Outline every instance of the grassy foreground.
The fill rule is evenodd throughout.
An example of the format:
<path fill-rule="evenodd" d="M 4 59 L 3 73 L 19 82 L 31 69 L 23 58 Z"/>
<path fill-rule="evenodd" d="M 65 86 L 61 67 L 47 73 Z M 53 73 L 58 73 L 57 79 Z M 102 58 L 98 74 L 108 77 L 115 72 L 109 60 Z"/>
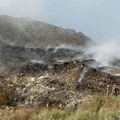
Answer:
<path fill-rule="evenodd" d="M 89 98 L 82 103 L 79 109 L 72 111 L 74 110 L 61 110 L 53 108 L 54 109 L 49 109 L 45 108 L 41 110 L 39 109 L 34 110 L 36 109 L 19 108 L 15 110 L 2 110 L 0 114 L 0 120 L 120 120 L 120 96 L 112 96 L 99 95 Z"/>

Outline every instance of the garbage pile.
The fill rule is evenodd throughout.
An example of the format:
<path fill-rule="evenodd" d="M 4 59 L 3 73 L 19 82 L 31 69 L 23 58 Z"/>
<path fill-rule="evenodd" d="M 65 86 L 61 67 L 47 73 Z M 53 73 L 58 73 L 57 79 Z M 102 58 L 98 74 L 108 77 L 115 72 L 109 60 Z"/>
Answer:
<path fill-rule="evenodd" d="M 71 62 L 59 63 L 42 64 L 34 63 L 25 63 L 21 66 L 16 74 L 14 74 L 3 76 L 0 77 L 0 86 L 2 87 L 11 88 L 11 106 L 15 106 L 36 107 L 51 107 L 66 108 L 70 108 L 74 109 L 80 106 L 81 102 L 88 97 L 95 94 L 100 93 L 106 94 L 106 87 L 109 83 L 112 87 L 112 84 L 117 84 L 118 88 L 120 85 L 120 76 L 115 76 L 108 73 L 103 72 L 97 69 L 89 67 L 85 62 L 75 61 L 69 61 Z"/>

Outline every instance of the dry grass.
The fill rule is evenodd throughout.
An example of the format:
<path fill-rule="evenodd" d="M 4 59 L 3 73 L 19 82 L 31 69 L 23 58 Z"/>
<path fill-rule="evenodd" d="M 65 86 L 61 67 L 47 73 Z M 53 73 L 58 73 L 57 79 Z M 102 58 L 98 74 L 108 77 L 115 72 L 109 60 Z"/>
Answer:
<path fill-rule="evenodd" d="M 0 91 L 0 105 L 5 105 L 9 106 L 12 102 L 12 89 L 10 88 L 1 88 Z"/>
<path fill-rule="evenodd" d="M 120 120 L 120 96 L 109 96 L 97 95 L 99 96 L 92 97 L 84 101 L 80 107 L 80 108 L 75 111 L 69 110 L 50 109 L 45 109 L 47 108 L 41 109 L 35 109 L 19 108 L 15 110 L 4 110 L 2 113 L 1 111 L 2 115 L 0 116 L 0 120 Z"/>
<path fill-rule="evenodd" d="M 12 110 L 5 110 L 1 112 L 0 120 L 29 120 L 34 113 L 34 110 L 32 109 L 23 108 L 19 108 L 15 110 L 10 109 Z"/>

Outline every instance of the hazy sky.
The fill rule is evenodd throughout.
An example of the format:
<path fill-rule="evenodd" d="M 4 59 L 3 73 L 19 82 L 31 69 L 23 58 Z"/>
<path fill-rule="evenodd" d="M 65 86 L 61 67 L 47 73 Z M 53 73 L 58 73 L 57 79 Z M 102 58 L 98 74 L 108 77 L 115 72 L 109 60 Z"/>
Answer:
<path fill-rule="evenodd" d="M 98 42 L 112 40 L 116 40 L 120 41 L 120 0 L 0 0 L 0 14 L 8 15 L 18 17 L 28 17 L 53 24 L 61 27 L 74 29 L 85 34 L 89 37 Z"/>

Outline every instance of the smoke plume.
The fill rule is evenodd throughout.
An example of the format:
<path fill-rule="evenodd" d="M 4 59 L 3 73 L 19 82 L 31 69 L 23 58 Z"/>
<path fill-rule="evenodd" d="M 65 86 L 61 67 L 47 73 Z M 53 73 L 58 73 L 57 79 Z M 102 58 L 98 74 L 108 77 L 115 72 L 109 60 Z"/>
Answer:
<path fill-rule="evenodd" d="M 25 18 L 27 17 L 36 19 L 40 18 L 39 19 L 41 18 L 42 21 L 43 19 L 43 21 L 47 19 L 46 10 L 45 4 L 44 2 L 46 1 L 42 0 L 0 0 L 0 15 L 7 15 L 15 17 L 23 17 L 21 18 L 25 17 Z"/>
<path fill-rule="evenodd" d="M 116 40 L 112 40 L 107 42 L 103 42 L 100 44 L 90 46 L 92 45 L 87 45 L 89 46 L 88 48 L 84 48 L 80 46 L 70 45 L 65 45 L 67 44 L 61 45 L 59 45 L 59 46 L 55 48 L 55 53 L 58 49 L 63 48 L 70 49 L 78 51 L 83 51 L 83 54 L 78 54 L 76 57 L 76 59 L 80 60 L 87 59 L 93 59 L 95 60 L 97 64 L 96 63 L 96 67 L 109 66 L 111 66 L 111 63 L 115 61 L 120 59 L 120 51 L 119 53 L 120 47 L 119 48 L 120 44 L 120 43 L 115 41 Z"/>
<path fill-rule="evenodd" d="M 99 45 L 93 46 L 87 49 L 87 54 L 92 54 L 93 55 L 93 59 L 94 59 L 98 62 L 99 62 L 101 66 L 109 66 L 111 62 L 115 60 L 115 59 L 119 59 L 120 57 L 120 51 L 119 53 L 120 47 L 119 49 L 120 43 L 116 42 L 113 40 L 111 41 L 105 42 Z"/>

